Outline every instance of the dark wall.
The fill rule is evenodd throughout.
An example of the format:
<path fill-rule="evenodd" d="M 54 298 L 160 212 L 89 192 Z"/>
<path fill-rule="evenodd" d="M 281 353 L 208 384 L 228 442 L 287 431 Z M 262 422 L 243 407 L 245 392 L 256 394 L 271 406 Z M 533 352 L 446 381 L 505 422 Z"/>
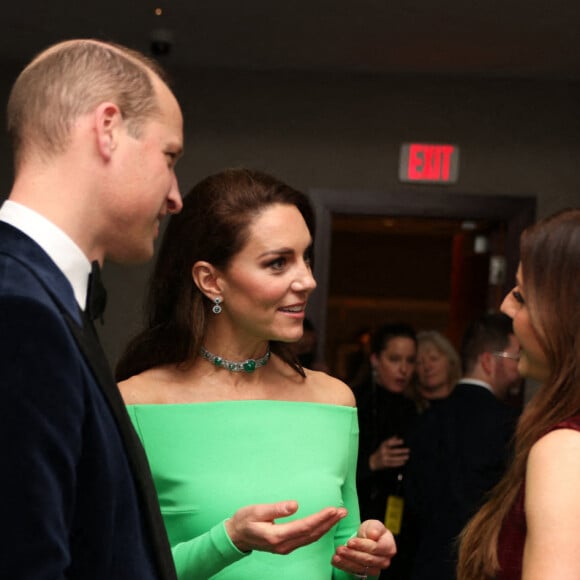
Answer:
<path fill-rule="evenodd" d="M 509 195 L 537 196 L 539 217 L 566 206 L 580 205 L 580 174 L 576 164 L 580 156 L 580 115 L 576 114 L 580 97 L 580 85 L 571 83 L 497 80 L 448 80 L 424 78 L 244 73 L 193 70 L 180 73 L 173 71 L 175 90 L 183 106 L 186 123 L 186 152 L 177 170 L 184 194 L 197 180 L 224 167 L 244 165 L 266 170 L 302 189 L 368 190 L 400 194 L 403 201 L 406 192 L 434 190 L 433 186 L 413 186 L 397 182 L 399 145 L 408 141 L 452 142 L 461 148 L 461 163 L 458 184 L 444 188 L 452 194 Z M 109 357 L 114 360 L 140 319 L 141 298 L 149 267 L 125 268 L 109 265 L 104 270 L 110 293 L 110 302 L 102 334 Z M 0 137 L 0 190 L 7 195 L 11 180 L 11 162 L 4 133 Z M 4 105 L 16 69 L 0 69 L 0 99 Z"/>

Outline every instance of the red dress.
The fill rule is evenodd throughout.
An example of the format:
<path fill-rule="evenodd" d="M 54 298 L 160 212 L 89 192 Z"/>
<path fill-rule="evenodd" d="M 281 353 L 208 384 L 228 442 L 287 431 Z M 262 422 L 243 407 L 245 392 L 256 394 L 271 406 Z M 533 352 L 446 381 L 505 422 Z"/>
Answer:
<path fill-rule="evenodd" d="M 515 502 L 505 519 L 501 528 L 498 541 L 498 555 L 500 570 L 497 576 L 497 580 L 521 580 L 523 560 L 523 553 L 527 529 L 525 513 L 525 485 L 522 485 Z M 562 428 L 580 430 L 580 414 L 554 425 L 549 431 Z"/>

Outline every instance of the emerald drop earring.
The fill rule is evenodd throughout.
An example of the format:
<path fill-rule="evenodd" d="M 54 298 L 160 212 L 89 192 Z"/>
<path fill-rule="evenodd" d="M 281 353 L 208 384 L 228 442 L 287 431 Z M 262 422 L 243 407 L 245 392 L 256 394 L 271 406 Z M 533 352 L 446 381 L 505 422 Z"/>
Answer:
<path fill-rule="evenodd" d="M 212 308 L 212 312 L 217 315 L 221 313 L 222 311 L 221 303 L 224 302 L 222 298 L 218 296 L 214 300 L 214 305 Z"/>

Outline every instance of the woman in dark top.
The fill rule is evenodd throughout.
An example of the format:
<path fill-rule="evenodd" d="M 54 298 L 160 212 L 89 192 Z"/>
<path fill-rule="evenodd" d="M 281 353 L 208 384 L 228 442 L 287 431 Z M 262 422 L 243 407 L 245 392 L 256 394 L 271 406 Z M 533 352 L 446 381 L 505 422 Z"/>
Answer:
<path fill-rule="evenodd" d="M 515 288 L 502 303 L 502 310 L 513 318 L 514 331 L 521 345 L 518 370 L 522 376 L 533 378 L 543 384 L 521 416 L 516 434 L 514 460 L 506 475 L 495 489 L 490 500 L 469 523 L 462 535 L 458 571 L 459 580 L 481 580 L 494 578 L 500 580 L 556 580 L 580 578 L 580 465 L 580 209 L 567 210 L 541 221 L 524 232 L 521 239 L 521 261 Z"/>
<path fill-rule="evenodd" d="M 417 345 L 414 329 L 404 324 L 389 324 L 381 327 L 371 338 L 371 357 L 372 376 L 369 381 L 354 388 L 358 410 L 360 437 L 357 473 L 357 485 L 361 515 L 383 521 L 395 535 L 399 535 L 402 527 L 401 499 L 403 494 L 404 472 L 410 451 L 406 443 L 416 418 L 416 408 L 414 402 L 404 395 L 414 375 Z M 390 572 L 381 574 L 381 578 L 398 578 L 396 557 Z"/>

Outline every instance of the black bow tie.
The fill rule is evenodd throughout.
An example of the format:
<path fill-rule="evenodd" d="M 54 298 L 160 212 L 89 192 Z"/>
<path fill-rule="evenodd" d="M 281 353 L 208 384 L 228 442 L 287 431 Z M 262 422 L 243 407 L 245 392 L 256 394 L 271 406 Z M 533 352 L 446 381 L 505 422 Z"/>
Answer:
<path fill-rule="evenodd" d="M 91 265 L 91 273 L 89 276 L 89 280 L 87 294 L 86 312 L 90 319 L 93 320 L 99 318 L 103 324 L 103 314 L 106 306 L 107 298 L 107 293 L 101 279 L 100 268 L 98 261 L 94 260 Z"/>

